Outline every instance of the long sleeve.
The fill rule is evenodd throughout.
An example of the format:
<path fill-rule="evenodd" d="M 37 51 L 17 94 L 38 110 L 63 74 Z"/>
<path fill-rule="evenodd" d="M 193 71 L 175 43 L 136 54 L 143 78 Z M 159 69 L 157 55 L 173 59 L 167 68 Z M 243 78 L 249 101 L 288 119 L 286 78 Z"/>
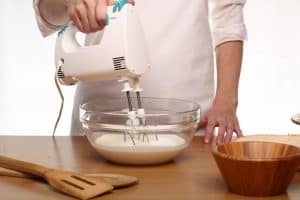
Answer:
<path fill-rule="evenodd" d="M 69 21 L 68 17 L 67 8 L 67 4 L 69 0 L 33 0 L 33 5 L 36 17 L 37 24 L 40 31 L 43 36 L 46 37 L 50 35 L 58 30 Z M 42 9 L 40 5 L 42 5 L 40 4 L 44 3 L 44 7 L 47 7 L 47 9 Z"/>
<path fill-rule="evenodd" d="M 247 39 L 247 33 L 246 28 L 244 23 L 243 10 L 246 0 L 210 0 L 212 4 L 211 14 L 212 30 L 212 36 L 214 41 L 214 45 L 217 46 L 225 42 L 230 41 L 234 41 L 238 40 L 242 41 Z"/>

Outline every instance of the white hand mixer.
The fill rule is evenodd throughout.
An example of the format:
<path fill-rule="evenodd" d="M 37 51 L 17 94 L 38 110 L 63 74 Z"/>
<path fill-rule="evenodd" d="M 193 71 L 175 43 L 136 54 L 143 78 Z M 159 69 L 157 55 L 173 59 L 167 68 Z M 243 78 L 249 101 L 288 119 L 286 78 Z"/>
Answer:
<path fill-rule="evenodd" d="M 68 85 L 72 85 L 80 81 L 97 81 L 116 80 L 123 83 L 123 87 L 122 92 L 125 92 L 128 100 L 128 125 L 145 124 L 145 113 L 141 103 L 140 94 L 141 90 L 139 79 L 150 67 L 145 36 L 141 24 L 133 6 L 127 3 L 127 0 L 119 0 L 112 6 L 108 7 L 107 22 L 107 26 L 101 31 L 94 34 L 98 34 L 98 40 L 95 45 L 81 46 L 75 37 L 78 30 L 74 25 L 65 26 L 58 34 L 55 51 L 55 62 L 57 63 L 56 78 L 56 84 L 58 80 L 61 84 Z M 132 107 L 130 93 L 132 91 L 136 92 L 138 108 L 135 112 Z M 134 143 L 132 131 L 128 131 L 130 137 Z M 54 133 L 59 120 L 58 118 L 54 131 Z M 61 97 L 63 101 L 63 97 L 60 90 Z"/>

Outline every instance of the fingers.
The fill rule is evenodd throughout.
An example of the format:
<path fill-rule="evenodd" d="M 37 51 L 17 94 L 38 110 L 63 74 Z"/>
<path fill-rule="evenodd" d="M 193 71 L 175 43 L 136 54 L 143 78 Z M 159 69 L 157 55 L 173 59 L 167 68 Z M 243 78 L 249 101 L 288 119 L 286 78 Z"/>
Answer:
<path fill-rule="evenodd" d="M 75 5 L 73 4 L 69 6 L 68 9 L 70 19 L 74 22 L 75 26 L 82 32 L 83 32 L 83 27 L 79 17 L 77 14 L 76 10 L 75 9 Z"/>
<path fill-rule="evenodd" d="M 207 116 L 205 115 L 203 116 L 202 116 L 198 125 L 197 129 L 199 129 L 205 127 L 207 123 Z"/>
<path fill-rule="evenodd" d="M 236 119 L 235 128 L 234 129 L 238 137 L 242 137 L 243 135 L 241 130 L 240 127 L 238 119 Z"/>
<path fill-rule="evenodd" d="M 96 6 L 95 9 L 96 20 L 99 25 L 101 29 L 103 29 L 106 23 L 107 6 L 107 3 L 110 3 L 103 0 L 97 0 Z"/>
<path fill-rule="evenodd" d="M 98 31 L 104 28 L 105 24 L 106 17 L 107 1 L 105 0 L 79 0 L 74 3 L 69 4 L 68 9 L 70 19 L 74 22 L 75 26 L 82 32 L 87 33 Z"/>
<path fill-rule="evenodd" d="M 231 142 L 234 132 L 238 137 L 242 137 L 243 136 L 237 119 L 233 119 L 235 120 L 229 120 L 224 124 L 226 125 L 220 126 L 218 133 L 217 139 L 216 140 L 216 144 L 219 145 L 224 143 L 228 143 Z"/>
<path fill-rule="evenodd" d="M 243 134 L 240 128 L 236 128 L 238 129 L 235 129 L 235 131 L 238 137 L 243 137 Z"/>
<path fill-rule="evenodd" d="M 226 130 L 226 137 L 225 135 L 224 143 L 228 143 L 232 140 L 233 132 L 234 132 L 233 128 L 229 125 Z"/>
<path fill-rule="evenodd" d="M 88 33 L 95 32 L 103 29 L 106 24 L 107 7 L 108 5 L 112 5 L 114 4 L 116 0 L 79 0 L 74 3 L 69 4 L 68 10 L 70 19 L 73 21 L 76 26 L 81 32 Z M 133 5 L 135 4 L 134 0 L 129 0 L 128 2 Z"/>
<path fill-rule="evenodd" d="M 214 130 L 216 126 L 216 121 L 215 121 L 211 119 L 211 120 L 208 121 L 205 132 L 204 142 L 208 144 L 211 143 L 212 139 L 214 135 Z"/>
<path fill-rule="evenodd" d="M 224 142 L 224 137 L 226 130 L 226 124 L 222 122 L 222 124 L 221 122 L 218 130 L 218 134 L 216 140 L 216 144 L 219 145 L 223 144 Z"/>
<path fill-rule="evenodd" d="M 100 29 L 102 27 L 97 23 L 96 18 L 96 11 L 95 6 L 96 8 L 96 2 L 93 0 L 85 0 L 83 1 L 85 5 L 85 6 L 87 9 L 87 17 L 88 19 L 90 32 L 94 32 Z"/>
<path fill-rule="evenodd" d="M 112 5 L 117 1 L 115 0 L 107 0 L 106 3 L 107 1 L 107 5 Z M 129 2 L 129 1 L 128 0 L 128 2 Z"/>
<path fill-rule="evenodd" d="M 83 28 L 83 32 L 86 33 L 90 33 L 91 31 L 91 26 L 88 19 L 88 11 L 84 3 L 80 2 L 77 2 L 75 6 L 75 10 L 78 17 L 79 18 Z"/>
<path fill-rule="evenodd" d="M 220 145 L 222 144 L 231 142 L 231 141 L 235 132 L 238 137 L 242 137 L 242 132 L 239 125 L 238 119 L 234 116 L 227 116 L 221 115 L 211 112 L 209 112 L 201 118 L 200 122 L 198 126 L 199 127 L 206 126 L 204 141 L 206 143 L 211 143 L 214 136 L 214 131 L 217 126 L 218 128 L 217 136 L 215 141 L 216 145 Z"/>

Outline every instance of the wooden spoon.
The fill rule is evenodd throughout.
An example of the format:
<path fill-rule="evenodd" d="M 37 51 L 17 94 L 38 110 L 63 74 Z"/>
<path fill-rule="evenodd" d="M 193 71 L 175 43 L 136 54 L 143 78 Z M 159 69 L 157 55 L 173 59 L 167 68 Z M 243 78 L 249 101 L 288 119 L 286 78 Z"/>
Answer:
<path fill-rule="evenodd" d="M 76 197 L 80 199 L 89 199 L 108 192 L 113 190 L 113 186 L 103 181 L 92 179 L 79 173 L 65 171 L 53 169 L 43 166 L 27 162 L 17 160 L 9 158 L 4 156 L 0 156 L 0 166 L 5 168 L 15 170 L 44 178 L 49 184 L 58 190 L 66 194 Z"/>
<path fill-rule="evenodd" d="M 96 173 L 94 174 L 83 174 L 86 176 L 93 179 L 103 181 L 107 183 L 112 185 L 115 189 L 118 188 L 126 187 L 134 184 L 138 182 L 138 179 L 135 177 L 124 175 L 119 174 L 101 173 Z M 27 178 L 36 179 L 37 177 L 32 175 L 12 170 L 7 169 L 0 167 L 0 176 L 5 176 L 23 178 Z"/>

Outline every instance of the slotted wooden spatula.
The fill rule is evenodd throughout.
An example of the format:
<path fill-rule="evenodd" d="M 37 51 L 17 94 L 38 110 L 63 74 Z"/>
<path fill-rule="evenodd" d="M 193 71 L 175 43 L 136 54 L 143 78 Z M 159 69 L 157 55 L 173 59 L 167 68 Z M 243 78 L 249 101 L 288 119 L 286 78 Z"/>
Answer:
<path fill-rule="evenodd" d="M 3 156 L 0 156 L 0 166 L 8 169 L 15 170 L 33 175 L 42 177 L 52 186 L 58 190 L 69 195 L 82 199 L 89 199 L 113 190 L 113 187 L 109 184 L 102 181 L 92 179 L 83 175 L 79 173 L 65 171 L 53 169 L 43 166 L 27 162 L 17 160 Z"/>
<path fill-rule="evenodd" d="M 136 177 L 119 174 L 109 173 L 95 173 L 93 174 L 85 174 L 83 175 L 87 176 L 92 179 L 97 180 L 103 181 L 113 186 L 115 188 L 113 189 L 120 188 L 130 186 L 138 182 L 138 180 Z M 12 170 L 7 169 L 0 167 L 0 176 L 4 176 L 21 178 L 25 178 L 36 179 L 37 177 L 37 176 L 26 174 L 18 171 Z M 40 177 L 37 178 L 41 179 L 40 178 Z"/>

